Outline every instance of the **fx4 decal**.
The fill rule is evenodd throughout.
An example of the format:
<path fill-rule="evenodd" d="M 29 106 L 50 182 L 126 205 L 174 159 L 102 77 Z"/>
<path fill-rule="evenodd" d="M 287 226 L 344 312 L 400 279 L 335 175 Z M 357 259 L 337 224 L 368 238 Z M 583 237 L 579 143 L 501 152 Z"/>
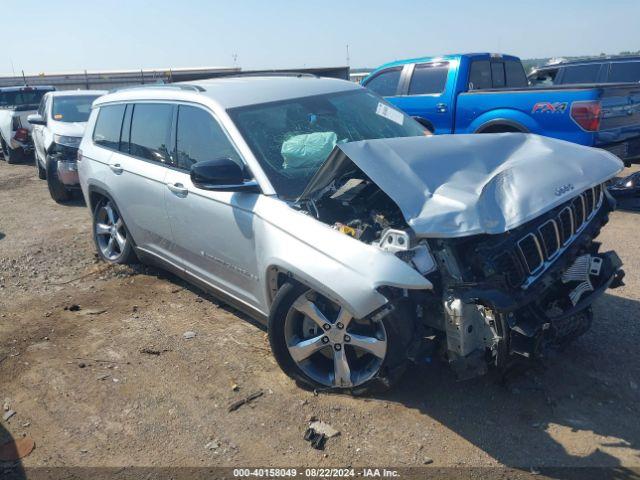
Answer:
<path fill-rule="evenodd" d="M 539 113 L 565 113 L 567 108 L 568 104 L 567 102 L 553 102 L 555 103 L 547 102 L 538 102 L 533 106 L 532 110 L 532 114 Z"/>

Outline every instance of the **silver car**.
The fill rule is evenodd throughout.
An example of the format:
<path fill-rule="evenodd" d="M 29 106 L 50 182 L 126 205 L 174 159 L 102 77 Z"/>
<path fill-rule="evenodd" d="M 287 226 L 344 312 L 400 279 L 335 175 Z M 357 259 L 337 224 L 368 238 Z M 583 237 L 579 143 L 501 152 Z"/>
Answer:
<path fill-rule="evenodd" d="M 483 373 L 489 368 L 506 369 L 520 358 L 532 358 L 549 345 L 565 342 L 587 330 L 592 320 L 591 303 L 607 288 L 622 284 L 621 262 L 614 252 L 600 253 L 594 239 L 615 204 L 602 185 L 623 168 L 621 162 L 610 153 L 532 135 L 518 134 L 428 136 L 423 127 L 373 93 L 350 82 L 302 75 L 224 78 L 197 83 L 121 90 L 96 100 L 79 150 L 78 167 L 82 191 L 93 216 L 93 233 L 98 253 L 106 262 L 125 263 L 136 260 L 157 264 L 220 296 L 266 324 L 274 356 L 286 374 L 305 387 L 363 393 L 395 383 L 410 362 L 430 352 L 440 352 L 461 378 Z"/>

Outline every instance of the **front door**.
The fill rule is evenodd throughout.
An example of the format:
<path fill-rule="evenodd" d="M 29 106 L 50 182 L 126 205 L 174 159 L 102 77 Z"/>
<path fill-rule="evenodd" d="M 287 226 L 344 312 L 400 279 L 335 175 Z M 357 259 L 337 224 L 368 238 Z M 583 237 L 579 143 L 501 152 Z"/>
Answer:
<path fill-rule="evenodd" d="M 260 290 L 259 275 L 257 268 L 253 207 L 258 198 L 258 193 L 225 192 L 205 190 L 195 187 L 191 181 L 189 173 L 190 166 L 199 161 L 221 158 L 230 158 L 242 165 L 242 160 L 231 142 L 218 122 L 208 110 L 194 106 L 180 105 L 178 111 L 176 141 L 176 168 L 167 172 L 164 197 L 174 240 L 173 255 L 180 258 L 186 271 L 192 275 L 237 299 L 254 307 L 259 307 Z"/>

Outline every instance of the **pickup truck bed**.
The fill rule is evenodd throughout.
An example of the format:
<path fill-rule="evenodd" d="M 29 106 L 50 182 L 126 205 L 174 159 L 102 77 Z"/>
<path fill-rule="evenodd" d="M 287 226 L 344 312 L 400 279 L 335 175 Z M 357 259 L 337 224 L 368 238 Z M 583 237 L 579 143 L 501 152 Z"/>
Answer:
<path fill-rule="evenodd" d="M 10 163 L 17 161 L 32 151 L 33 147 L 31 136 L 31 126 L 26 119 L 29 115 L 36 112 L 39 104 L 44 94 L 55 89 L 50 86 L 18 86 L 0 88 L 0 146 L 4 159 Z"/>
<path fill-rule="evenodd" d="M 611 84 L 569 85 L 531 88 L 527 86 L 520 60 L 515 57 L 490 54 L 468 54 L 425 59 L 415 59 L 391 63 L 379 68 L 362 82 L 374 90 L 381 82 L 375 78 L 388 72 L 401 70 L 397 88 L 393 95 L 386 95 L 387 99 L 436 133 L 486 133 L 515 131 L 534 133 L 611 151 L 627 163 L 640 157 L 640 85 L 631 83 Z M 415 71 L 429 81 L 422 80 L 418 85 L 423 87 L 422 92 L 413 86 Z M 478 74 L 479 64 L 487 68 L 484 76 Z M 503 75 L 498 82 L 499 88 L 494 88 L 496 75 Z M 435 81 L 438 68 L 440 78 Z"/>

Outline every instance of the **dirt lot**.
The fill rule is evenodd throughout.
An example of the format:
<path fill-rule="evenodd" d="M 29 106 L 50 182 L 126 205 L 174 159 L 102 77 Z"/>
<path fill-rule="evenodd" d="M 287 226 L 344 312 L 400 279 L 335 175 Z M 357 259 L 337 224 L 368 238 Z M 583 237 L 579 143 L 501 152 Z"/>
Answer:
<path fill-rule="evenodd" d="M 604 296 L 596 305 L 593 330 L 562 352 L 550 357 L 539 371 L 530 371 L 502 387 L 486 377 L 458 384 L 444 365 L 429 363 L 413 368 L 393 393 L 366 399 L 302 391 L 280 371 L 271 356 L 265 332 L 239 313 L 166 273 L 148 268 L 113 268 L 97 262 L 90 236 L 90 216 L 83 204 L 55 205 L 32 165 L 12 166 L 0 161 L 0 400 L 17 413 L 7 421 L 0 421 L 0 436 L 33 437 L 37 448 L 23 460 L 24 466 L 199 466 L 203 465 L 300 466 L 424 465 L 441 466 L 511 466 L 526 472 L 545 466 L 640 466 L 640 250 L 640 214 L 616 211 L 601 238 L 606 249 L 616 249 L 626 265 L 626 285 Z M 311 415 L 330 423 L 342 433 L 328 440 L 325 451 L 312 450 L 302 436 Z M 261 388 L 264 395 L 230 413 L 229 404 Z M 182 338 L 185 331 L 196 331 L 195 339 Z"/>

